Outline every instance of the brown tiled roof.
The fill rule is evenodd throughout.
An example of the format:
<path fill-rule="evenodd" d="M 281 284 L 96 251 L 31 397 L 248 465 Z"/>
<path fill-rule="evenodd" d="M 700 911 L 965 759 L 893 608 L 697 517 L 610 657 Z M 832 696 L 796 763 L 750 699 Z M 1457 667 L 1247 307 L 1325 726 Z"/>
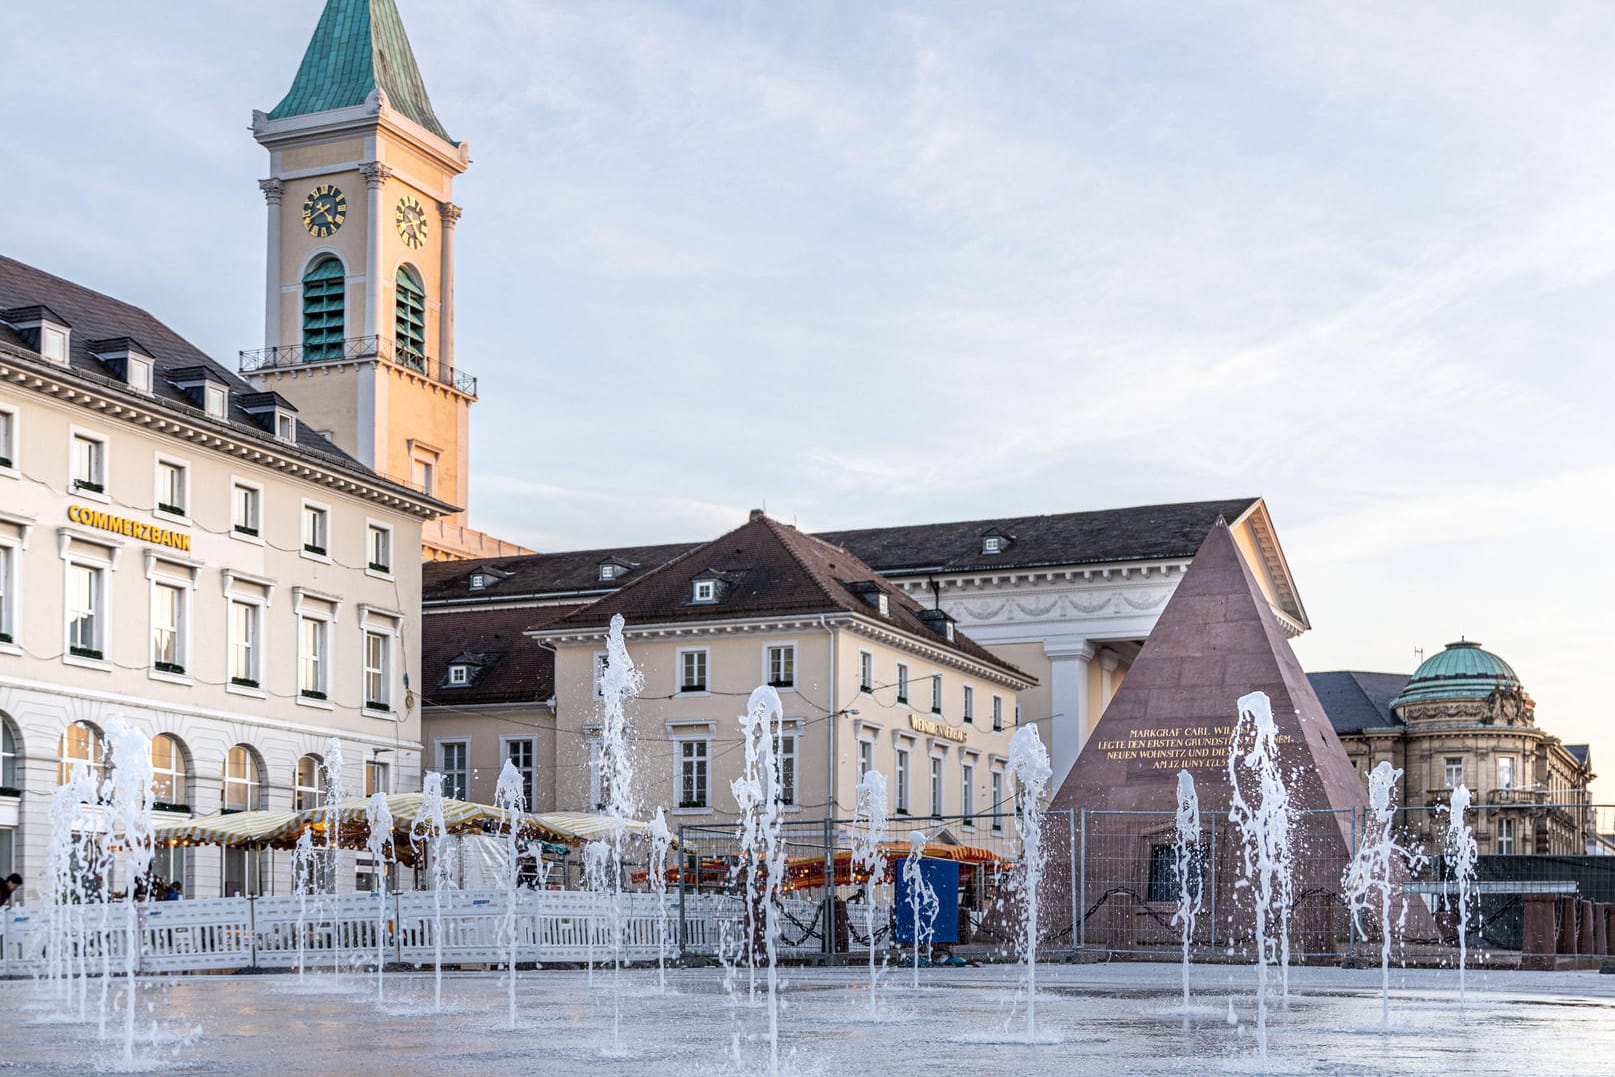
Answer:
<path fill-rule="evenodd" d="M 931 643 L 1019 676 L 1028 676 L 959 632 L 950 641 L 923 622 L 919 605 L 849 552 L 759 514 L 746 524 L 716 540 L 694 548 L 609 595 L 550 624 L 555 629 L 603 628 L 619 612 L 631 625 L 743 619 L 844 612 L 861 614 Z M 710 572 L 726 584 L 722 599 L 714 604 L 691 602 L 693 580 Z M 859 586 L 887 594 L 889 614 L 883 619 L 875 606 L 851 588 Z"/>
<path fill-rule="evenodd" d="M 1219 516 L 1232 524 L 1259 499 L 1240 499 L 1142 506 L 1105 510 L 889 527 L 819 533 L 820 538 L 847 549 L 885 575 L 927 572 L 957 572 L 1182 558 L 1192 558 Z M 1007 543 L 1001 554 L 987 555 L 982 552 L 982 538 L 991 532 L 1003 536 Z"/>
<path fill-rule="evenodd" d="M 1191 558 L 1219 516 L 1233 523 L 1256 503 L 1256 497 L 1115 509 L 818 533 L 818 537 L 847 550 L 884 576 L 1032 568 L 1036 566 L 1072 565 Z M 423 596 L 426 601 L 456 601 L 486 596 L 491 602 L 518 595 L 605 594 L 698 547 L 698 543 L 673 543 L 427 564 L 423 575 Z M 482 592 L 470 592 L 467 580 L 478 567 L 510 574 Z M 598 580 L 598 565 L 612 559 L 635 565 L 616 582 Z M 980 539 L 991 531 L 1007 539 L 1006 548 L 999 555 L 982 555 Z"/>
<path fill-rule="evenodd" d="M 0 311 L 9 311 L 19 322 L 27 308 L 46 307 L 70 327 L 68 371 L 96 383 L 135 393 L 89 350 L 92 342 L 104 345 L 130 338 L 152 357 L 152 398 L 188 408 L 194 417 L 202 417 L 201 401 L 172 382 L 196 379 L 198 368 L 230 390 L 226 416 L 229 425 L 266 438 L 272 433 L 242 406 L 246 398 L 258 392 L 249 383 L 207 355 L 149 312 L 0 254 Z M 330 464 L 367 476 L 370 481 L 393 486 L 302 422 L 297 423 L 295 448 Z M 0 315 L 0 343 L 32 353 L 37 349 Z"/>
<path fill-rule="evenodd" d="M 423 705 L 449 707 L 475 704 L 541 702 L 554 696 L 554 653 L 522 633 L 529 627 L 542 626 L 578 609 L 577 605 L 548 607 L 494 608 L 476 607 L 429 613 L 423 618 L 421 672 Z M 448 665 L 462 657 L 471 661 L 474 675 L 470 683 L 460 688 L 447 686 Z"/>

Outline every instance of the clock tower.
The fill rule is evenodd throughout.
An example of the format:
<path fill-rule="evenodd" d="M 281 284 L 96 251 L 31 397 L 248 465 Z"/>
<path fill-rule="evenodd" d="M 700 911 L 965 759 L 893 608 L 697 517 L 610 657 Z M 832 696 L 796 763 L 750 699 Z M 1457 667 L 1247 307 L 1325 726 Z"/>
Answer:
<path fill-rule="evenodd" d="M 433 110 L 394 0 L 328 0 L 289 92 L 272 111 L 253 113 L 253 136 L 270 154 L 269 177 L 258 183 L 268 204 L 264 348 L 242 354 L 242 372 L 263 389 L 275 391 L 298 407 L 300 417 L 364 465 L 385 477 L 421 490 L 460 509 L 427 529 L 422 541 L 427 559 L 506 555 L 526 551 L 467 528 L 469 407 L 477 398 L 477 380 L 457 365 L 454 349 L 454 229 L 462 211 L 453 202 L 452 182 L 470 164 L 467 144 L 452 139 Z"/>

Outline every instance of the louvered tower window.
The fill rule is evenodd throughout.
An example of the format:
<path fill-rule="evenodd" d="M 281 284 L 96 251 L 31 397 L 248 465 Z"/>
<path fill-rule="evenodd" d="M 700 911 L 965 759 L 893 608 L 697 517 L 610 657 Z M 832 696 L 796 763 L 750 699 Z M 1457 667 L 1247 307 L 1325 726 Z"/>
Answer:
<path fill-rule="evenodd" d="M 312 266 L 303 279 L 303 341 L 305 362 L 341 358 L 345 326 L 345 274 L 341 261 L 329 256 Z"/>
<path fill-rule="evenodd" d="M 425 291 L 413 269 L 407 265 L 398 269 L 396 280 L 395 336 L 399 362 L 419 370 L 425 370 L 426 313 Z"/>

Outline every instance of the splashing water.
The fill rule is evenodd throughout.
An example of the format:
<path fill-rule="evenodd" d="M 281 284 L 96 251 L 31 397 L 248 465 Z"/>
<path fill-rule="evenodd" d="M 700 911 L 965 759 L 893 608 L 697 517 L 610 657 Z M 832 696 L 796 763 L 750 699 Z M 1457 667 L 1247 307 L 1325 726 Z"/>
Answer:
<path fill-rule="evenodd" d="M 1012 737 L 1009 748 L 1008 770 L 1015 783 L 1017 806 L 1016 827 L 1022 848 L 1021 877 L 1019 881 L 1023 903 L 1023 925 L 1027 982 L 1027 1009 L 1026 1032 L 1028 1043 L 1035 1039 L 1036 951 L 1039 934 L 1038 921 L 1040 888 L 1046 857 L 1042 839 L 1042 799 L 1052 772 L 1048 754 L 1041 742 L 1036 726 L 1030 724 L 1021 727 Z"/>
<path fill-rule="evenodd" d="M 1268 964 L 1278 962 L 1287 982 L 1289 899 L 1293 885 L 1292 815 L 1284 780 L 1278 764 L 1277 731 L 1268 696 L 1253 691 L 1238 700 L 1238 720 L 1232 732 L 1227 766 L 1230 786 L 1230 819 L 1238 831 L 1244 873 L 1237 885 L 1251 891 L 1255 917 L 1258 1019 L 1257 1036 L 1262 1066 L 1267 1064 L 1267 1030 Z M 1276 938 L 1270 934 L 1270 920 L 1276 916 L 1281 930 Z"/>
<path fill-rule="evenodd" d="M 444 845 L 447 829 L 444 812 L 443 774 L 430 770 L 424 775 L 420 817 L 411 826 L 411 841 L 416 844 L 423 839 L 429 841 L 434 903 L 434 1010 L 440 1012 L 442 1008 L 442 942 L 443 936 L 442 891 L 450 885 L 450 868 L 445 852 Z"/>
<path fill-rule="evenodd" d="M 47 908 L 46 976 L 58 994 L 73 994 L 74 954 L 78 956 L 79 1019 L 84 1020 L 87 1011 L 88 951 L 84 903 L 88 896 L 85 881 L 94 863 L 95 838 L 86 826 L 81 830 L 83 804 L 94 802 L 97 794 L 94 776 L 85 762 L 70 763 L 68 781 L 53 790 L 49 811 L 51 829 L 43 876 L 36 891 Z"/>
<path fill-rule="evenodd" d="M 305 943 L 307 908 L 307 900 L 312 888 L 314 850 L 312 842 L 312 832 L 306 829 L 300 833 L 293 851 L 293 889 L 298 898 L 298 915 L 296 925 L 297 968 L 300 985 L 305 981 Z"/>
<path fill-rule="evenodd" d="M 1389 964 L 1392 942 L 1391 905 L 1398 889 L 1394 866 L 1400 857 L 1415 871 L 1427 860 L 1421 852 L 1405 848 L 1397 842 L 1392 830 L 1395 813 L 1393 788 L 1403 772 L 1382 760 L 1369 775 L 1369 808 L 1361 841 L 1350 865 L 1343 876 L 1342 885 L 1350 905 L 1350 913 L 1361 929 L 1362 915 L 1377 906 L 1380 921 L 1382 977 L 1382 1027 L 1388 1027 Z"/>
<path fill-rule="evenodd" d="M 321 765 L 324 782 L 325 830 L 324 855 L 320 859 L 320 913 L 322 921 L 329 917 L 333 940 L 340 938 L 340 929 L 335 866 L 340 832 L 338 804 L 346 798 L 347 792 L 344 782 L 344 761 L 340 740 L 334 737 L 327 740 L 324 760 Z M 332 976 L 341 976 L 341 945 L 332 945 Z"/>
<path fill-rule="evenodd" d="M 856 806 L 851 841 L 854 867 L 865 872 L 865 919 L 869 950 L 869 1003 L 872 1016 L 878 1009 L 876 953 L 876 887 L 885 874 L 885 859 L 880 849 L 880 842 L 888 823 L 888 803 L 885 775 L 872 768 L 865 773 L 856 790 Z"/>
<path fill-rule="evenodd" d="M 624 618 L 618 613 L 612 617 L 608 630 L 606 665 L 601 677 L 603 716 L 601 732 L 601 778 L 606 796 L 606 811 L 610 824 L 608 840 L 611 856 L 609 883 L 611 922 L 613 1017 L 613 1043 L 617 1051 L 621 1050 L 621 972 L 623 961 L 623 932 L 622 891 L 624 851 L 628 822 L 636 811 L 626 715 L 626 701 L 637 695 L 643 683 L 643 677 L 634 665 L 624 642 Z"/>
<path fill-rule="evenodd" d="M 1182 953 L 1182 996 L 1185 1019 L 1187 1023 L 1190 999 L 1190 951 L 1196 918 L 1201 908 L 1203 897 L 1203 884 L 1195 868 L 1198 855 L 1201 823 L 1198 796 L 1192 775 L 1187 770 L 1180 770 L 1177 787 L 1175 866 L 1179 882 L 1179 904 L 1171 922 L 1180 928 Z"/>
<path fill-rule="evenodd" d="M 667 887 L 666 871 L 668 853 L 673 840 L 667 826 L 663 810 L 659 805 L 650 823 L 651 857 L 649 883 L 656 902 L 658 913 L 657 923 L 658 985 L 661 992 L 666 992 L 665 971 L 668 913 L 666 901 Z"/>
<path fill-rule="evenodd" d="M 935 891 L 925 878 L 921 866 L 927 839 L 922 831 L 911 831 L 909 835 L 910 851 L 903 864 L 902 877 L 909 893 L 913 939 L 912 973 L 914 989 L 919 987 L 919 965 L 922 946 L 927 948 L 934 933 L 934 924 L 940 909 L 940 903 Z"/>
<path fill-rule="evenodd" d="M 1445 837 L 1444 860 L 1451 871 L 1458 890 L 1457 899 L 1460 1003 L 1461 1009 L 1466 1003 L 1465 971 L 1467 960 L 1467 940 L 1468 918 L 1474 897 L 1473 893 L 1478 855 L 1477 841 L 1466 817 L 1473 797 L 1465 785 L 1461 783 L 1451 792 L 1450 803 L 1446 806 L 1447 818 Z"/>
<path fill-rule="evenodd" d="M 107 730 L 109 773 L 101 785 L 106 812 L 102 851 L 104 862 L 110 866 L 117 851 L 124 857 L 125 895 L 125 935 L 126 1011 L 123 1061 L 126 1065 L 133 1064 L 136 999 L 136 968 L 141 947 L 136 902 L 145 898 L 154 848 L 153 814 L 154 796 L 150 738 L 122 717 L 110 721 Z"/>
<path fill-rule="evenodd" d="M 377 790 L 369 799 L 366 811 L 368 831 L 366 844 L 374 865 L 378 901 L 376 969 L 377 973 L 377 1003 L 384 1001 L 385 944 L 387 935 L 386 865 L 395 859 L 394 838 L 394 820 L 389 807 L 387 794 Z"/>
<path fill-rule="evenodd" d="M 609 887 L 609 876 L 611 872 L 611 847 L 608 841 L 597 841 L 586 843 L 583 852 L 583 879 L 585 888 L 591 892 L 605 894 Z M 592 920 L 587 924 L 586 939 L 586 964 L 588 971 L 588 982 L 592 987 L 595 962 L 594 951 L 596 935 L 596 924 Z"/>
<path fill-rule="evenodd" d="M 762 903 L 767 979 L 769 1073 L 778 1074 L 778 983 L 779 895 L 785 867 L 781 809 L 783 789 L 779 740 L 783 727 L 783 707 L 776 689 L 764 686 L 752 691 L 746 713 L 740 718 L 745 740 L 745 767 L 743 776 L 731 784 L 741 815 L 739 831 L 741 856 L 747 869 L 746 902 L 749 911 L 755 902 Z M 753 914 L 748 916 L 748 929 L 754 924 Z"/>
<path fill-rule="evenodd" d="M 506 892 L 506 902 L 503 932 L 507 946 L 508 1028 L 516 1029 L 516 968 L 517 940 L 516 909 L 519 868 L 518 830 L 521 815 L 525 809 L 524 779 L 512 761 L 507 758 L 496 785 L 493 806 L 500 813 L 506 836 L 506 857 L 500 871 L 500 880 Z"/>

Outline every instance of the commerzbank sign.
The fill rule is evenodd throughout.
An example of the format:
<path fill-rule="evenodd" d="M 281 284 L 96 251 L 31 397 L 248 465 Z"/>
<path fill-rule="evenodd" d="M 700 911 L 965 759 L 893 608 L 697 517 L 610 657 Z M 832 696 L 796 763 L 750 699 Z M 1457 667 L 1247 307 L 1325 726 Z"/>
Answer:
<path fill-rule="evenodd" d="M 964 742 L 967 738 L 967 732 L 962 728 L 956 728 L 945 723 L 911 714 L 909 715 L 911 728 L 915 730 L 929 735 L 942 737 L 951 741 Z"/>
<path fill-rule="evenodd" d="M 186 552 L 191 550 L 191 536 L 186 533 L 119 516 L 73 503 L 66 512 L 70 522 Z"/>

